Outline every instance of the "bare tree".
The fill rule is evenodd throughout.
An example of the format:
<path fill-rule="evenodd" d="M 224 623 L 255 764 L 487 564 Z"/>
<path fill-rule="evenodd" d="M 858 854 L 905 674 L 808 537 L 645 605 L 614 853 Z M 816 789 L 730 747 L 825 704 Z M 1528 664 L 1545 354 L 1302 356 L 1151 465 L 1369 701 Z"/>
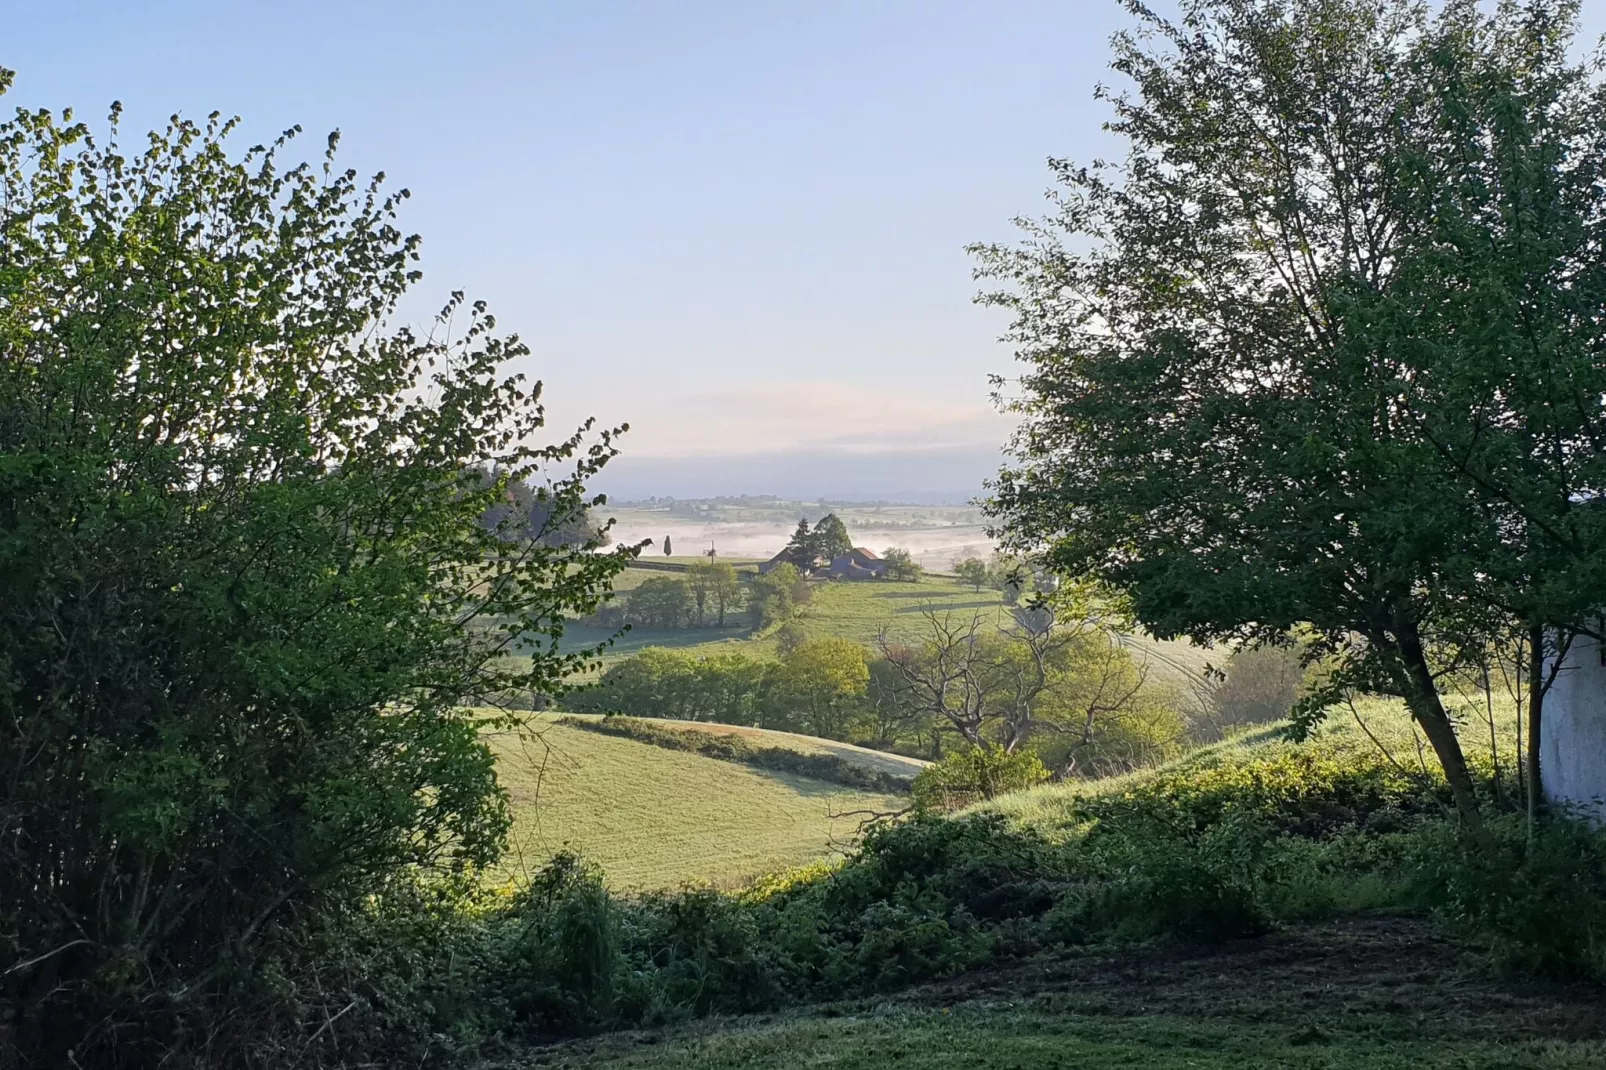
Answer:
<path fill-rule="evenodd" d="M 957 620 L 953 614 L 939 614 L 928 605 L 920 611 L 927 624 L 927 639 L 922 648 L 895 643 L 884 628 L 875 639 L 876 649 L 899 676 L 912 705 L 918 710 L 948 722 L 956 732 L 972 745 L 980 745 L 984 738 L 982 732 L 988 718 L 986 696 L 979 670 L 979 652 L 983 622 L 979 614 Z"/>
<path fill-rule="evenodd" d="M 1130 710 L 1147 681 L 1147 665 L 1134 663 L 1107 622 L 1093 613 L 1077 613 L 1065 622 L 1049 601 L 1036 601 L 1013 611 L 1011 622 L 994 628 L 979 614 L 962 617 L 924 606 L 926 641 L 918 646 L 894 642 L 884 630 L 877 638 L 876 647 L 901 685 L 901 698 L 922 715 L 945 724 L 972 745 L 995 743 L 1011 754 L 1033 736 L 1048 733 L 1071 736 L 1070 754 L 1061 776 L 1075 774 L 1080 756 L 1100 739 L 1101 727 Z M 1075 680 L 1068 679 L 1067 667 L 1074 662 Z"/>

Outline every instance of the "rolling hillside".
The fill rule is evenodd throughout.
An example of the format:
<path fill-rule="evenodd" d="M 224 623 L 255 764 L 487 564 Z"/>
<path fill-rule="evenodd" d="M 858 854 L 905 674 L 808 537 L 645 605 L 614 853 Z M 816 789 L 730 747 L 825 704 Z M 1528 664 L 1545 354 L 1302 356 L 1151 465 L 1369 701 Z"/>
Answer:
<path fill-rule="evenodd" d="M 857 809 L 895 810 L 905 805 L 901 797 L 862 792 L 800 776 L 756 770 L 747 766 L 567 727 L 539 717 L 525 735 L 499 734 L 492 738 L 501 777 L 511 794 L 515 820 L 507 866 L 513 874 L 535 870 L 558 850 L 572 849 L 604 867 L 610 886 L 620 890 L 647 890 L 696 881 L 731 887 L 768 872 L 824 857 L 856 831 L 857 818 L 834 816 Z M 766 737 L 768 745 L 802 747 L 788 742 L 787 734 L 747 730 Z"/>
<path fill-rule="evenodd" d="M 821 582 L 814 584 L 812 600 L 799 609 L 795 624 L 810 637 L 834 636 L 870 644 L 884 628 L 895 639 L 909 641 L 923 635 L 925 610 L 962 616 L 978 613 L 991 625 L 1007 621 L 1008 608 L 997 591 L 987 588 L 978 591 L 948 575 L 931 574 L 918 583 L 882 582 L 865 583 Z M 604 662 L 631 656 L 648 647 L 737 649 L 754 654 L 772 654 L 775 646 L 773 635 L 752 637 L 741 612 L 732 615 L 726 628 L 654 629 L 635 627 L 616 639 L 603 656 Z M 1139 635 L 1127 640 L 1140 658 L 1149 662 L 1155 680 L 1187 686 L 1210 658 L 1210 654 L 1186 643 L 1162 641 Z M 623 595 L 651 577 L 670 575 L 696 558 L 649 558 L 621 573 L 614 588 Z M 607 630 L 571 625 L 564 641 L 574 648 L 606 642 L 614 634 Z M 740 568 L 752 568 L 751 563 L 732 561 Z"/>

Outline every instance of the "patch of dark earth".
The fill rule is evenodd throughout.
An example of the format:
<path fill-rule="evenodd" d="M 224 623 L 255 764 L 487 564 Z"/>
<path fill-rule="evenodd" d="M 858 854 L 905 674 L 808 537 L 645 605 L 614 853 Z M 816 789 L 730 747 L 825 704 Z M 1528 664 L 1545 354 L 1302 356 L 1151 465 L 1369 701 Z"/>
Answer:
<path fill-rule="evenodd" d="M 1499 976 L 1485 951 L 1445 937 L 1424 919 L 1404 916 L 1356 916 L 1328 922 L 1284 927 L 1262 936 L 1209 945 L 1165 945 L 1126 950 L 1071 950 L 973 971 L 882 997 L 790 1009 L 780 1013 L 721 1020 L 728 1027 L 755 1026 L 778 1018 L 839 1017 L 875 1009 L 965 1007 L 1116 1018 L 1159 1016 L 1287 1027 L 1291 1036 L 1307 1034 L 1317 1044 L 1329 1034 L 1422 1040 L 1435 1037 L 1510 1042 L 1533 1040 L 1580 1041 L 1606 1039 L 1606 989 L 1597 984 L 1546 982 Z M 675 1027 L 609 1034 L 606 1042 L 651 1045 L 673 1038 Z M 604 1038 L 592 1038 L 529 1049 L 537 1064 L 564 1053 L 579 1054 Z M 717 1023 L 704 1021 L 696 1026 L 704 1032 Z"/>

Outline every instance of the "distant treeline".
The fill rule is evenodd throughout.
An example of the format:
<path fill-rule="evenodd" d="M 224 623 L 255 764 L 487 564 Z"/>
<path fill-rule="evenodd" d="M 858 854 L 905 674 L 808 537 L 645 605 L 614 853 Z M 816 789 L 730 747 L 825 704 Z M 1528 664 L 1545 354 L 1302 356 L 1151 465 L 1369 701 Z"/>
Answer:
<path fill-rule="evenodd" d="M 738 572 L 729 562 L 713 559 L 687 564 L 648 562 L 639 566 L 671 574 L 649 578 L 632 590 L 611 598 L 584 622 L 594 627 L 617 628 L 627 625 L 664 630 L 727 626 L 733 615 L 744 614 L 740 619 L 754 631 L 790 618 L 798 606 L 810 599 L 812 590 L 795 567 L 785 563 L 762 575 L 750 570 Z"/>

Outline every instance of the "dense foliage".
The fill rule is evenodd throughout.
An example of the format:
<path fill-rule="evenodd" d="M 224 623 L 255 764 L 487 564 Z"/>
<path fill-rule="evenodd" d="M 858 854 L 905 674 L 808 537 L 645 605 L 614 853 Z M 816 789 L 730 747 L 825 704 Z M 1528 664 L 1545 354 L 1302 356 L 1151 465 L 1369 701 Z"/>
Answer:
<path fill-rule="evenodd" d="M 402 198 L 335 166 L 333 138 L 322 166 L 285 164 L 290 136 L 232 159 L 225 145 L 233 123 L 175 121 L 127 151 L 117 142 L 116 113 L 100 138 L 69 115 L 24 112 L 0 126 L 0 955 L 0 1062 L 48 1066 L 153 1064 L 177 1054 L 218 1065 L 275 1059 L 354 998 L 330 960 L 348 928 L 380 898 L 413 899 L 417 883 L 456 879 L 499 856 L 507 806 L 466 703 L 506 693 L 554 693 L 587 656 L 555 650 L 566 616 L 589 611 L 625 556 L 597 553 L 599 538 L 529 539 L 527 510 L 507 529 L 480 523 L 523 480 L 547 518 L 584 517 L 582 481 L 611 455 L 610 435 L 542 447 L 539 391 L 499 371 L 526 348 L 497 334 L 483 307 L 455 298 L 427 337 L 386 323 L 416 273 L 417 243 L 393 222 Z"/>
<path fill-rule="evenodd" d="M 938 813 L 960 809 L 1001 795 L 1035 786 L 1048 780 L 1051 775 L 1037 754 L 1031 751 L 1012 753 L 996 744 L 985 744 L 958 749 L 932 764 L 915 777 L 912 787 L 913 802 L 920 810 Z"/>
<path fill-rule="evenodd" d="M 1447 773 L 1464 820 L 1477 819 L 1471 776 L 1436 687 L 1437 674 L 1502 632 L 1576 627 L 1605 600 L 1606 521 L 1589 502 L 1605 487 L 1606 375 L 1602 365 L 1606 206 L 1606 89 L 1597 67 L 1569 60 L 1578 6 L 1568 0 L 1430 5 L 1420 0 L 1187 0 L 1176 23 L 1133 3 L 1142 30 L 1117 37 L 1113 66 L 1134 88 L 1110 96 L 1125 160 L 1086 167 L 1057 161 L 1057 211 L 1016 248 L 981 249 L 983 273 L 1007 285 L 989 299 L 1010 308 L 1025 374 L 1016 464 L 999 478 L 994 508 L 1020 546 L 1046 546 L 1057 571 L 1094 575 L 1121 591 L 1155 635 L 1272 640 L 1301 623 L 1338 665 L 1332 682 L 1405 697 Z"/>
<path fill-rule="evenodd" d="M 861 734 L 870 677 L 864 648 L 847 640 L 827 638 L 802 641 L 777 661 L 732 651 L 707 654 L 655 647 L 609 666 L 596 686 L 573 695 L 568 704 L 578 711 L 711 721 L 801 732 L 833 739 L 852 740 Z"/>
<path fill-rule="evenodd" d="M 1149 681 L 1145 667 L 1124 647 L 1098 628 L 1062 629 L 1035 638 L 1016 628 L 994 633 L 977 618 L 930 614 L 933 639 L 912 645 L 883 642 L 875 653 L 847 639 L 778 633 L 780 656 L 772 659 L 736 651 L 652 648 L 609 665 L 596 685 L 569 696 L 567 705 L 577 711 L 717 722 L 797 732 L 937 758 L 956 743 L 960 750 L 996 745 L 1012 750 L 1025 746 L 1061 776 L 1088 776 L 1151 765 L 1177 754 L 1190 731 L 1177 693 Z"/>

